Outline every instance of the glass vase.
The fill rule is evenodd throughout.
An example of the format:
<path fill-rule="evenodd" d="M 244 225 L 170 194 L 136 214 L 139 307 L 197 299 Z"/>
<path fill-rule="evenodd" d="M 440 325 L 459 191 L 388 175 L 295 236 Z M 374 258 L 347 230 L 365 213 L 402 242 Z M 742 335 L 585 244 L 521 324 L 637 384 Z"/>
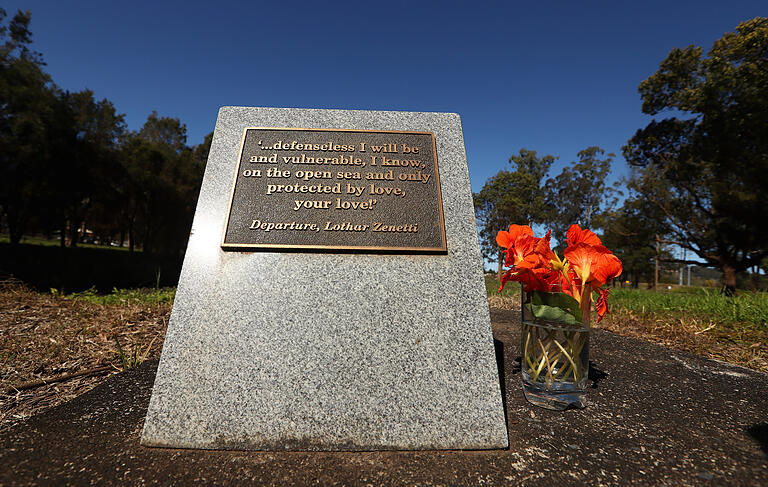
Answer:
<path fill-rule="evenodd" d="M 586 390 L 589 366 L 589 339 L 590 331 L 588 306 L 585 313 L 580 315 L 581 319 L 551 319 L 536 318 L 531 304 L 534 300 L 533 292 L 522 291 L 521 367 L 524 395 L 530 403 L 547 409 L 560 410 L 571 408 L 584 408 L 586 404 Z M 537 302 L 543 301 L 541 294 Z M 552 296 L 551 292 L 543 294 Z"/>

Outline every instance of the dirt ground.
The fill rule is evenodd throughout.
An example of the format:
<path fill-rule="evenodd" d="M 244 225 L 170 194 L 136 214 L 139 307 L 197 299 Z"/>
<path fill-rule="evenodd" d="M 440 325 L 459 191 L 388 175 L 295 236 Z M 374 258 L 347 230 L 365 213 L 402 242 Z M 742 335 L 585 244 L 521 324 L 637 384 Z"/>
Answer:
<path fill-rule="evenodd" d="M 25 418 L 67 401 L 93 388 L 109 376 L 146 358 L 159 356 L 171 307 L 171 303 L 149 304 L 137 302 L 103 305 L 33 291 L 16 282 L 0 282 L 0 431 Z M 118 352 L 118 341 L 123 351 L 123 358 Z"/>
<path fill-rule="evenodd" d="M 92 389 L 110 375 L 139 364 L 143 360 L 159 357 L 171 308 L 171 303 L 148 304 L 140 300 L 127 300 L 111 304 L 102 304 L 32 291 L 17 282 L 0 282 L 0 432 L 26 418 L 65 402 Z M 765 331 L 746 328 L 742 329 L 709 324 L 693 320 L 672 321 L 656 315 L 638 316 L 618 309 L 600 323 L 598 327 L 621 335 L 640 338 L 672 348 L 768 372 L 768 342 Z M 517 310 L 519 306 L 519 299 L 491 297 L 488 304 L 493 308 Z"/>

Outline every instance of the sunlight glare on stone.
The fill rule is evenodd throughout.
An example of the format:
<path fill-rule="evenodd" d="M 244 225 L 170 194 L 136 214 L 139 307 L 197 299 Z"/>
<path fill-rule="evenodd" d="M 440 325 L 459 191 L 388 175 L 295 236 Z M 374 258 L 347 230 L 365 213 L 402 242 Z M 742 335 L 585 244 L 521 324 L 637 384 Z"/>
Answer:
<path fill-rule="evenodd" d="M 187 251 L 187 258 L 191 257 L 201 264 L 207 264 L 215 262 L 220 251 L 221 230 L 222 231 L 220 222 L 213 216 L 199 214 L 195 220 L 191 231 Z"/>

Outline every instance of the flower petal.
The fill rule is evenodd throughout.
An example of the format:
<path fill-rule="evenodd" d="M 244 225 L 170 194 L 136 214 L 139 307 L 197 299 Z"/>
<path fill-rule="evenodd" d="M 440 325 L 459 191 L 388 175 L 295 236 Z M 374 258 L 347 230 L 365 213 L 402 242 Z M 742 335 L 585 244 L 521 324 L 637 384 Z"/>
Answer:
<path fill-rule="evenodd" d="M 573 224 L 568 228 L 566 241 L 569 247 L 581 243 L 585 243 L 591 245 L 601 245 L 602 243 L 600 239 L 591 231 L 586 229 L 582 229 L 578 224 Z"/>
<path fill-rule="evenodd" d="M 511 238 L 509 232 L 501 230 L 497 233 L 496 240 L 497 244 L 501 247 L 505 248 L 509 248 L 514 242 Z"/>
<path fill-rule="evenodd" d="M 597 322 L 599 323 L 602 319 L 608 312 L 607 300 L 609 292 L 609 289 L 598 289 L 599 296 L 596 305 L 596 310 L 598 317 Z"/>
<path fill-rule="evenodd" d="M 621 261 L 603 245 L 591 245 L 582 242 L 567 248 L 564 253 L 576 273 L 581 280 L 590 284 L 595 289 L 605 284 L 608 280 L 619 276 L 622 272 L 622 268 Z"/>

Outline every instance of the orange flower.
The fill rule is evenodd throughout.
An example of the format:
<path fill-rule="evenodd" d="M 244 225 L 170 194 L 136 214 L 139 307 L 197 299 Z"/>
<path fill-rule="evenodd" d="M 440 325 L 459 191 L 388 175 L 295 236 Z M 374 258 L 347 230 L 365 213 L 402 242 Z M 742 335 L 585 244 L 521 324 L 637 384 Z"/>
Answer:
<path fill-rule="evenodd" d="M 521 235 L 528 235 L 533 236 L 533 232 L 530 226 L 526 225 L 518 225 L 514 224 L 510 226 L 508 231 L 499 231 L 496 238 L 497 245 L 508 249 L 513 246 L 517 238 Z"/>
<path fill-rule="evenodd" d="M 528 235 L 523 234 L 518 237 L 513 247 L 508 250 L 508 263 L 519 269 L 531 269 L 543 267 L 546 263 L 542 257 L 536 250 L 541 239 Z"/>
<path fill-rule="evenodd" d="M 506 283 L 510 281 L 520 282 L 526 292 L 534 291 L 553 292 L 558 292 L 558 273 L 553 272 L 549 269 L 542 267 L 537 268 L 518 270 L 511 269 L 502 276 L 500 292 Z"/>
<path fill-rule="evenodd" d="M 581 243 L 585 243 L 591 245 L 602 245 L 601 240 L 592 231 L 585 229 L 582 230 L 580 226 L 576 224 L 572 224 L 567 231 L 567 236 L 566 241 L 569 247 Z"/>
<path fill-rule="evenodd" d="M 575 245 L 569 246 L 565 251 L 565 256 L 570 263 L 575 272 L 582 282 L 590 284 L 595 289 L 600 287 L 605 284 L 607 280 L 617 277 L 622 273 L 622 266 L 620 260 L 605 247 L 601 245 L 592 245 L 582 242 Z"/>
<path fill-rule="evenodd" d="M 535 248 L 535 252 L 540 255 L 543 261 L 554 271 L 563 271 L 567 273 L 568 269 L 567 263 L 559 258 L 556 253 L 552 251 L 550 247 L 551 231 L 550 229 L 545 236 L 539 240 Z"/>
<path fill-rule="evenodd" d="M 511 268 L 501 278 L 500 292 L 508 281 L 520 282 L 525 292 L 536 291 L 551 293 L 564 293 L 571 296 L 579 302 L 583 310 L 588 309 L 592 300 L 592 290 L 598 291 L 598 299 L 595 305 L 599 322 L 608 312 L 607 301 L 609 290 L 600 289 L 608 280 L 619 276 L 622 272 L 622 262 L 604 246 L 597 235 L 590 231 L 574 224 L 568 229 L 566 242 L 568 246 L 564 253 L 564 258 L 560 259 L 550 246 L 551 231 L 542 238 L 535 238 L 531 228 L 526 225 L 511 225 L 508 231 L 500 231 L 497 235 L 497 243 L 504 248 L 505 264 Z"/>
<path fill-rule="evenodd" d="M 609 292 L 609 288 L 597 290 L 599 294 L 598 300 L 595 305 L 598 317 L 597 322 L 599 323 L 602 319 L 608 312 L 607 300 Z"/>

